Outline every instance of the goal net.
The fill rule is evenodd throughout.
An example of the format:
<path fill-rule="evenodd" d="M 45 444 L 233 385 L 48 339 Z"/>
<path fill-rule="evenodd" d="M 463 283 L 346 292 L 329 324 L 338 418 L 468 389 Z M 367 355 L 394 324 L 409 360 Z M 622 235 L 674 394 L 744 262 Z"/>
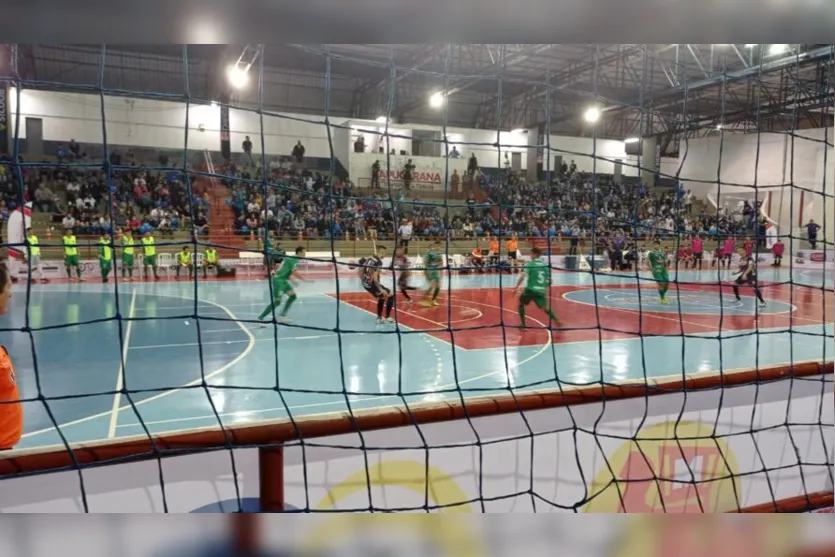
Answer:
<path fill-rule="evenodd" d="M 0 450 L 1 511 L 172 512 L 324 512 L 330 539 L 356 534 L 339 512 L 812 512 L 833 506 L 833 45 L 248 45 L 228 60 L 229 49 L 3 45 L 3 105 L 9 136 L 0 136 L 0 176 L 7 274 L 15 281 L 3 320 L 0 362 Z M 436 543 L 472 547 L 463 522 L 437 524 Z M 306 539 L 311 550 L 323 549 L 313 533 Z"/>

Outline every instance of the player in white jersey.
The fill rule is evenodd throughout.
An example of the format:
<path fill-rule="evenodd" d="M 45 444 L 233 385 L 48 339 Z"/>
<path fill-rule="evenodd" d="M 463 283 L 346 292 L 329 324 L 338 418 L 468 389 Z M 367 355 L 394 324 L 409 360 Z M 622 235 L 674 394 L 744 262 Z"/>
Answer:
<path fill-rule="evenodd" d="M 13 282 L 17 282 L 21 270 L 21 266 L 26 264 L 29 258 L 26 246 L 26 230 L 30 228 L 31 224 L 31 202 L 27 202 L 24 207 L 19 207 L 10 213 L 8 218 L 7 235 L 9 258 L 9 265 L 11 277 Z"/>

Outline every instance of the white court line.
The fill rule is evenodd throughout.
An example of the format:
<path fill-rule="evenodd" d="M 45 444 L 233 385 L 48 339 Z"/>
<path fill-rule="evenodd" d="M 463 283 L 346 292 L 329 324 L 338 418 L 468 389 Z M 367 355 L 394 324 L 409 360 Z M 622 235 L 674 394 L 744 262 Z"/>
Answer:
<path fill-rule="evenodd" d="M 218 345 L 227 345 L 232 344 L 247 343 L 252 341 L 246 340 L 214 341 L 164 344 L 135 346 L 129 348 L 133 350 L 156 349 L 195 346 Z M 336 334 L 324 334 L 320 335 L 299 336 L 285 337 L 278 337 L 279 342 L 284 341 L 307 340 L 318 339 L 339 336 Z M 263 342 L 268 341 L 272 342 L 276 339 L 273 337 L 257 338 L 254 342 Z M 365 335 L 369 333 L 342 333 L 343 338 L 344 337 Z"/>
<path fill-rule="evenodd" d="M 797 316 L 793 314 L 798 310 L 797 306 L 781 300 L 771 300 L 790 306 L 791 310 L 779 312 L 763 312 L 753 313 L 748 310 L 721 307 L 727 312 L 737 312 L 736 315 L 743 317 L 766 318 L 770 316 L 787 316 L 788 320 L 806 321 L 816 325 L 823 325 L 825 322 Z M 654 318 L 681 323 L 685 323 L 715 330 L 715 326 L 699 324 L 685 320 L 672 318 L 659 315 L 661 313 L 672 313 L 655 309 L 639 309 L 617 308 L 606 306 L 601 309 L 616 311 L 629 312 L 650 318 Z M 570 302 L 598 308 L 597 304 L 586 302 L 566 297 L 570 294 L 581 290 L 571 290 L 562 294 L 562 298 Z M 678 315 L 714 316 L 721 318 L 721 314 L 688 313 L 682 310 Z M 607 288 L 599 289 L 612 292 L 619 289 Z M 743 295 L 743 298 L 757 299 L 753 296 Z M 648 305 L 656 307 L 653 302 L 648 301 Z M 674 308 L 678 305 L 670 304 L 669 308 Z M 705 307 L 719 307 L 706 304 Z M 680 290 L 677 292 L 691 292 L 684 290 Z"/>
<path fill-rule="evenodd" d="M 136 304 L 137 293 L 134 291 L 131 297 L 130 306 L 128 316 L 129 320 L 125 330 L 125 336 L 123 340 L 122 354 L 118 370 L 116 386 L 111 412 L 107 438 L 111 439 L 115 437 L 121 400 L 121 392 L 124 386 L 124 377 L 131 335 Z"/>
<path fill-rule="evenodd" d="M 596 304 L 580 301 L 567 297 L 569 293 L 576 292 L 576 289 L 562 294 L 561 298 L 569 302 L 594 307 L 599 307 L 603 310 L 608 311 L 617 311 L 624 312 L 645 317 L 669 321 L 680 324 L 686 324 L 713 331 L 717 330 L 715 326 L 698 323 L 682 319 L 673 318 L 660 315 L 658 311 L 654 312 L 650 310 L 642 309 L 634 309 L 616 308 L 609 306 L 600 306 Z M 634 333 L 624 333 L 627 334 L 644 334 L 640 332 Z M 688 315 L 683 313 L 679 313 L 679 315 Z M 553 295 L 549 297 L 553 300 Z"/>
<path fill-rule="evenodd" d="M 172 310 L 194 311 L 194 304 L 189 305 L 175 306 L 162 306 L 154 308 L 139 308 L 136 310 L 140 312 L 147 311 Z M 333 304 L 335 300 L 324 293 L 320 295 L 328 296 L 329 300 L 314 300 L 312 296 L 302 296 L 298 295 L 299 305 L 320 304 Z M 257 301 L 259 302 L 235 304 L 224 304 L 224 307 L 230 308 L 251 307 L 258 307 L 263 308 L 268 302 Z M 214 303 L 203 299 L 198 299 L 198 310 L 209 308 L 205 307 L 200 307 L 200 303 L 210 304 Z M 189 300 L 193 302 L 194 298 Z M 211 311 L 217 311 L 213 309 Z M 182 299 L 187 300 L 187 298 Z"/>
<path fill-rule="evenodd" d="M 239 355 L 216 370 L 180 387 L 166 391 L 150 397 L 119 408 L 119 412 L 129 409 L 151 402 L 178 392 L 185 388 L 201 385 L 204 381 L 223 373 L 245 358 L 254 348 L 256 340 L 254 336 L 247 328 L 241 326 L 241 329 L 246 333 L 249 338 L 249 344 Z M 58 425 L 59 429 L 84 423 L 110 415 L 113 411 L 108 411 L 91 415 Z M 24 434 L 21 438 L 28 438 L 45 433 L 55 431 L 56 427 L 52 426 Z M 229 316 L 231 320 L 237 322 L 238 318 L 232 312 L 221 305 L 214 302 L 205 301 L 224 310 Z M 150 296 L 176 298 L 178 296 L 161 294 L 146 294 Z"/>
<path fill-rule="evenodd" d="M 249 415 L 280 411 L 285 412 L 308 408 L 346 405 L 350 408 L 351 404 L 370 401 L 382 402 L 396 399 L 401 401 L 403 397 L 395 395 L 386 395 L 382 396 L 368 396 L 359 398 L 346 402 L 344 398 L 338 400 L 267 409 L 251 410 L 242 410 L 203 416 L 196 416 L 155 421 L 146 421 L 145 425 L 152 425 L 212 419 L 216 420 L 218 416 L 234 416 Z M 436 388 L 437 391 L 444 391 L 454 387 L 458 389 L 462 385 L 499 374 L 509 374 L 510 369 L 518 369 L 526 363 L 536 358 L 551 346 L 550 335 L 549 333 L 549 342 L 545 344 L 534 354 L 514 364 L 508 365 L 505 369 L 490 372 L 476 376 L 460 380 L 456 383 L 450 383 L 442 385 Z M 429 396 L 437 393 L 431 391 L 416 393 L 410 396 Z M 528 321 L 533 321 L 545 327 L 545 323 L 533 317 L 528 317 Z M 424 339 L 428 341 L 429 339 L 440 340 L 430 334 L 425 334 Z M 505 391 L 509 387 L 497 385 L 495 391 Z M 120 425 L 119 427 L 139 427 L 138 423 Z M 468 351 L 457 346 L 459 350 Z M 442 397 L 449 393 L 442 393 Z M 488 304 L 479 304 L 488 306 Z"/>
<path fill-rule="evenodd" d="M 411 331 L 425 335 L 433 339 L 458 349 L 466 351 L 466 349 L 454 345 L 450 342 L 432 335 L 431 332 L 424 331 L 406 326 L 396 321 L 395 326 Z M 356 304 L 363 303 L 363 300 L 357 300 L 354 302 L 338 299 L 326 294 L 326 295 L 342 304 L 344 304 L 348 307 L 362 311 L 374 316 L 376 319 L 376 313 Z M 441 328 L 446 328 L 446 326 L 430 321 L 432 320 L 424 319 L 436 325 L 440 325 Z M 396 308 L 395 311 L 405 311 Z"/>

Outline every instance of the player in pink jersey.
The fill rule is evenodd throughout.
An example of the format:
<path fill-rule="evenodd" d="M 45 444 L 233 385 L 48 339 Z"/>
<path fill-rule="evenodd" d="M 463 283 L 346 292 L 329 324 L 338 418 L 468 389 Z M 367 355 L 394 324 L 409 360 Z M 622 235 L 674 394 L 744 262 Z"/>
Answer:
<path fill-rule="evenodd" d="M 697 262 L 698 264 L 698 269 L 701 270 L 702 268 L 703 254 L 703 242 L 700 236 L 696 235 L 692 237 L 691 244 L 692 256 L 693 268 L 695 269 Z"/>
<path fill-rule="evenodd" d="M 729 269 L 731 264 L 732 257 L 735 251 L 736 243 L 733 237 L 729 236 L 724 241 L 723 250 L 723 263 L 725 268 Z"/>

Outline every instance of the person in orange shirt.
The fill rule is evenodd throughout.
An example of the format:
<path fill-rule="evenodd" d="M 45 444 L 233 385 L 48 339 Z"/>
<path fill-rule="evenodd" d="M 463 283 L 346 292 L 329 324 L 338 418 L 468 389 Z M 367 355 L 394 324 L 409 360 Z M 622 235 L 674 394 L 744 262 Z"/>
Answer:
<path fill-rule="evenodd" d="M 0 451 L 13 448 L 19 441 L 22 435 L 23 427 L 23 413 L 13 364 L 5 347 L 0 347 Z M 6 314 L 8 303 L 12 293 L 10 275 L 5 264 L 0 264 L 0 311 L 0 315 Z"/>
<path fill-rule="evenodd" d="M 511 272 L 517 272 L 519 264 L 518 241 L 518 236 L 514 233 L 511 238 L 507 242 L 508 260 L 511 266 Z"/>
<path fill-rule="evenodd" d="M 497 267 L 499 262 L 499 243 L 498 238 L 488 236 L 489 255 L 488 264 L 491 267 Z"/>

